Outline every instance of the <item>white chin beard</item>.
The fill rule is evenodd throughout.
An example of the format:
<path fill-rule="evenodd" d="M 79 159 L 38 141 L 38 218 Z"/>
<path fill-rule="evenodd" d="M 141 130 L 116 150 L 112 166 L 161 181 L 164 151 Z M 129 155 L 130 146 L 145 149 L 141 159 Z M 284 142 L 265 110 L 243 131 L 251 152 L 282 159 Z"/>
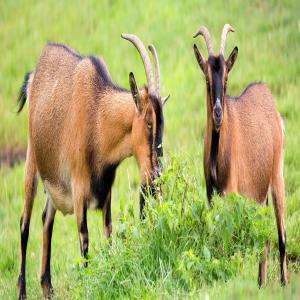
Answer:
<path fill-rule="evenodd" d="M 218 125 L 217 125 L 215 120 L 213 116 L 213 126 L 216 132 L 220 132 L 219 131 L 222 124 L 222 122 Z"/>
<path fill-rule="evenodd" d="M 220 126 L 216 127 L 215 125 L 215 131 L 218 133 L 220 129 Z"/>

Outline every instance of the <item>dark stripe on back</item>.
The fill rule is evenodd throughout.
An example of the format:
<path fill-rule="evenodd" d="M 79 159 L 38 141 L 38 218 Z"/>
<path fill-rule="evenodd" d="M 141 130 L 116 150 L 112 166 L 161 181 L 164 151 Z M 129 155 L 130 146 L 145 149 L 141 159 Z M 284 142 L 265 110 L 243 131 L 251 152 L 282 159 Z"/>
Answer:
<path fill-rule="evenodd" d="M 127 92 L 129 91 L 125 89 L 113 83 L 113 82 L 109 74 L 106 66 L 102 60 L 94 56 L 88 56 L 88 57 L 92 63 L 95 68 L 97 73 L 99 76 L 97 79 L 99 85 L 102 86 L 107 86 L 115 90 L 123 92 Z"/>
<path fill-rule="evenodd" d="M 88 56 L 88 57 L 92 63 L 96 70 L 99 76 L 102 80 L 104 82 L 108 84 L 112 84 L 112 81 L 110 75 L 109 75 L 106 67 L 102 61 L 98 58 L 94 56 Z"/>
<path fill-rule="evenodd" d="M 239 96 L 227 96 L 231 99 L 237 100 L 241 97 L 251 88 L 256 85 L 260 85 L 265 83 L 262 81 L 257 81 L 259 82 L 254 82 L 249 84 L 242 92 Z"/>
<path fill-rule="evenodd" d="M 61 48 L 68 52 L 71 55 L 77 59 L 80 60 L 87 58 L 91 61 L 96 70 L 96 71 L 99 76 L 100 77 L 96 78 L 96 83 L 102 88 L 103 86 L 107 86 L 118 91 L 124 92 L 128 92 L 129 91 L 113 83 L 112 79 L 111 78 L 103 61 L 100 59 L 94 56 L 85 56 L 81 55 L 74 50 L 63 44 L 51 42 L 50 41 L 47 45 Z"/>
<path fill-rule="evenodd" d="M 48 44 L 49 46 L 53 46 L 58 47 L 63 49 L 73 56 L 78 59 L 82 59 L 85 57 L 81 55 L 72 49 L 68 47 L 65 45 L 59 43 L 49 42 Z"/>

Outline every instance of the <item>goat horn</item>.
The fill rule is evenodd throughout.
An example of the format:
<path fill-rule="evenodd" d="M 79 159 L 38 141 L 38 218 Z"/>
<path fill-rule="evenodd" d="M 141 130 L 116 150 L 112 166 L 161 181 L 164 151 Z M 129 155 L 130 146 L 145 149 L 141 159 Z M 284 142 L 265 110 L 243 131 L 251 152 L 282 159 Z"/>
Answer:
<path fill-rule="evenodd" d="M 156 95 L 159 99 L 160 95 L 160 68 L 158 58 L 158 56 L 155 48 L 154 45 L 150 44 L 148 47 L 148 48 L 152 54 L 154 60 L 155 68 L 155 81 Z"/>
<path fill-rule="evenodd" d="M 209 31 L 208 30 L 205 26 L 201 26 L 197 32 L 193 37 L 195 38 L 199 35 L 202 35 L 204 37 L 206 44 L 209 56 L 213 56 L 213 50 L 212 43 Z"/>
<path fill-rule="evenodd" d="M 164 104 L 169 100 L 170 96 L 170 93 L 169 95 L 163 98 L 162 101 L 162 105 L 166 105 Z"/>
<path fill-rule="evenodd" d="M 151 63 L 148 55 L 144 45 L 141 41 L 136 35 L 122 33 L 121 36 L 122 38 L 127 40 L 129 41 L 135 46 L 139 53 L 142 59 L 144 66 L 145 69 L 148 86 L 149 93 L 155 95 L 155 93 L 153 81 L 153 77 Z"/>
<path fill-rule="evenodd" d="M 221 37 L 220 54 L 224 56 L 224 52 L 226 40 L 228 32 L 234 32 L 234 30 L 229 24 L 225 24 L 223 28 L 223 29 Z"/>

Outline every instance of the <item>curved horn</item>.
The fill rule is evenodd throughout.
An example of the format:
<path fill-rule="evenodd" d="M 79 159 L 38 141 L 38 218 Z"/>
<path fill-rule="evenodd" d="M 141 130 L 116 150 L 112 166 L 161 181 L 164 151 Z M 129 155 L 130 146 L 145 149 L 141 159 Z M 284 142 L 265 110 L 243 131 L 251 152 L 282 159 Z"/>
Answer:
<path fill-rule="evenodd" d="M 197 32 L 193 37 L 195 38 L 199 35 L 202 35 L 204 37 L 206 44 L 209 56 L 213 56 L 213 50 L 212 43 L 209 31 L 208 30 L 205 26 L 201 26 Z"/>
<path fill-rule="evenodd" d="M 156 50 L 154 46 L 155 45 L 150 44 L 148 47 L 148 48 L 152 54 L 154 60 L 155 66 L 155 79 L 156 95 L 159 99 L 160 95 L 160 70 L 158 58 Z"/>
<path fill-rule="evenodd" d="M 152 69 L 150 60 L 146 50 L 143 44 L 139 38 L 135 35 L 129 34 L 124 34 L 124 33 L 120 35 L 122 38 L 127 40 L 131 42 L 137 49 L 142 59 L 144 66 L 145 69 L 148 86 L 149 93 L 155 95 L 155 93 L 153 79 Z"/>
<path fill-rule="evenodd" d="M 224 52 L 226 40 L 228 32 L 234 32 L 234 30 L 229 24 L 225 24 L 223 28 L 223 29 L 221 37 L 220 54 L 224 56 Z"/>

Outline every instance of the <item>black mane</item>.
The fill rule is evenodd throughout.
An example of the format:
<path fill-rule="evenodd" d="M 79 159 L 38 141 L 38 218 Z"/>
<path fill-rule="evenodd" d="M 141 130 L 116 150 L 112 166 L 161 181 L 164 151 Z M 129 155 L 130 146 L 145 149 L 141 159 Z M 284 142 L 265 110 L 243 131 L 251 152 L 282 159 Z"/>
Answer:
<path fill-rule="evenodd" d="M 249 84 L 248 85 L 241 93 L 239 96 L 235 96 L 225 95 L 228 97 L 233 100 L 237 100 L 241 97 L 252 87 L 256 85 L 263 84 L 265 83 L 262 81 L 256 81 L 258 82 L 253 82 Z"/>
<path fill-rule="evenodd" d="M 124 92 L 128 92 L 129 91 L 115 84 L 112 80 L 109 74 L 106 66 L 102 60 L 97 57 L 93 56 L 88 56 L 87 58 L 91 61 L 96 71 L 99 76 L 97 79 L 98 79 L 98 84 L 102 86 L 103 85 L 107 86 L 114 89 L 118 91 Z"/>
<path fill-rule="evenodd" d="M 51 42 L 49 42 L 48 45 L 62 48 L 63 49 L 78 60 L 87 59 L 89 59 L 93 65 L 99 77 L 96 78 L 96 84 L 102 87 L 105 86 L 109 87 L 118 91 L 123 91 L 125 92 L 129 91 L 115 84 L 112 80 L 108 72 L 107 68 L 105 64 L 102 60 L 97 57 L 92 55 L 88 56 L 84 56 L 80 54 L 74 50 L 63 44 Z"/>
<path fill-rule="evenodd" d="M 83 59 L 85 57 L 81 55 L 74 50 L 70 48 L 63 44 L 53 42 L 49 42 L 48 44 L 49 46 L 53 46 L 58 47 L 63 49 L 73 56 L 79 60 Z"/>

